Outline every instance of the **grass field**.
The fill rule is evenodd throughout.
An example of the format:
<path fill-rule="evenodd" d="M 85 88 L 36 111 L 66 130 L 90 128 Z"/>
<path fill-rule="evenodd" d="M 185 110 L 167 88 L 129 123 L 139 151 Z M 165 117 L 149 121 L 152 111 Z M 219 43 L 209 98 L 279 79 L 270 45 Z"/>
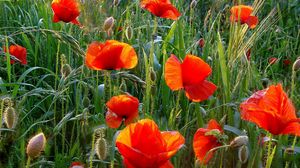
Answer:
<path fill-rule="evenodd" d="M 79 161 L 86 168 L 99 167 L 124 167 L 126 157 L 122 154 L 120 145 L 116 146 L 116 142 L 125 141 L 119 133 L 133 124 L 123 123 L 115 129 L 108 126 L 106 116 L 110 108 L 107 103 L 114 95 L 129 94 L 139 99 L 138 116 L 132 123 L 145 119 L 152 119 L 161 131 L 177 131 L 175 137 L 180 133 L 185 140 L 169 158 L 174 167 L 179 168 L 201 167 L 250 168 L 257 167 L 300 168 L 300 134 L 300 127 L 295 126 L 294 133 L 274 133 L 273 127 L 281 127 L 281 119 L 277 123 L 270 117 L 263 117 L 263 109 L 257 109 L 256 117 L 262 119 L 261 124 L 247 121 L 241 117 L 241 103 L 246 101 L 251 95 L 272 85 L 280 84 L 296 109 L 294 113 L 299 116 L 300 100 L 300 58 L 300 25 L 300 0 L 256 0 L 252 1 L 236 0 L 171 0 L 172 4 L 182 14 L 175 20 L 155 16 L 141 5 L 140 0 L 78 0 L 80 8 L 79 25 L 62 22 L 53 23 L 54 12 L 51 7 L 52 0 L 0 0 L 0 84 L 0 168 L 33 167 L 49 167 L 66 168 Z M 172 53 L 180 60 L 185 60 L 186 55 L 190 54 L 200 58 L 208 64 L 213 72 L 206 78 L 218 87 L 208 98 L 201 101 L 193 101 L 186 96 L 187 87 L 180 89 L 170 89 L 166 75 L 166 65 Z M 137 65 L 130 69 L 122 68 L 94 69 L 86 63 L 89 45 L 94 41 L 103 43 L 107 40 L 116 40 L 127 44 L 135 50 L 138 61 Z M 132 144 L 137 143 L 138 148 L 146 151 L 131 162 L 132 166 L 150 168 L 171 166 L 159 163 L 154 158 L 162 153 L 156 151 L 161 142 L 155 141 L 158 135 L 145 128 L 132 136 Z M 216 140 L 217 146 L 210 148 L 204 159 L 213 152 L 212 158 L 205 164 L 195 154 L 193 146 L 194 135 L 199 128 L 205 128 L 212 118 L 222 125 L 220 130 L 214 129 L 203 136 Z M 240 22 L 232 22 L 230 18 L 232 7 L 239 4 L 253 6 L 252 15 L 258 17 L 258 24 L 252 29 Z M 30 138 L 42 132 L 46 137 L 45 146 L 39 144 L 43 153 L 31 158 L 27 151 Z M 15 43 L 27 49 L 27 64 L 22 64 L 12 53 L 6 52 Z M 235 148 L 230 144 L 237 136 L 248 136 L 248 142 Z M 274 101 L 279 101 L 279 113 L 285 113 L 286 105 L 284 94 L 280 94 Z M 189 71 L 190 79 L 197 79 L 196 71 Z M 109 17 L 113 17 L 114 22 L 110 24 L 104 21 Z M 140 159 L 147 156 L 156 164 Z M 273 126 L 267 129 L 261 125 L 268 123 Z M 126 110 L 126 105 L 117 107 Z M 126 121 L 129 116 L 120 116 Z M 113 62 L 113 58 L 108 58 L 109 62 Z"/>

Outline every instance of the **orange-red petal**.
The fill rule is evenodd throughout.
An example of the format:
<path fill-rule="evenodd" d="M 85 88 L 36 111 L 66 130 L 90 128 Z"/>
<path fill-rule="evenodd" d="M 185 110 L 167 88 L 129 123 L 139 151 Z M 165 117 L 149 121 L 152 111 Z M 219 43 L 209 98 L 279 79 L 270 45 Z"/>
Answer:
<path fill-rule="evenodd" d="M 13 45 L 9 46 L 9 54 L 16 57 L 16 58 L 20 60 L 20 62 L 22 65 L 26 65 L 27 63 L 27 52 L 26 48 L 23 47 L 19 45 Z M 11 62 L 9 63 L 13 64 L 15 61 L 11 59 Z M 5 49 L 4 50 L 5 52 Z"/>
<path fill-rule="evenodd" d="M 72 22 L 77 24 L 78 23 L 73 21 L 79 16 L 80 12 L 79 7 L 79 3 L 75 0 L 53 0 L 51 6 L 54 13 L 53 23 L 54 22 L 62 21 L 68 23 L 68 22 Z"/>
<path fill-rule="evenodd" d="M 214 93 L 217 88 L 216 85 L 215 85 L 211 82 L 204 80 L 204 81 L 198 84 L 190 85 L 188 85 L 184 87 L 187 98 L 195 102 L 199 102 L 205 100 L 206 100 Z"/>
<path fill-rule="evenodd" d="M 147 10 L 153 14 L 154 15 L 162 18 L 166 18 L 174 20 L 177 20 L 180 15 L 181 15 L 179 11 L 171 4 L 169 0 L 143 0 L 141 3 L 141 7 Z"/>
<path fill-rule="evenodd" d="M 246 23 L 250 28 L 251 29 L 255 28 L 258 23 L 258 17 L 254 16 L 249 16 L 246 22 Z"/>
<path fill-rule="evenodd" d="M 181 65 L 180 61 L 178 59 L 175 55 L 171 55 L 166 62 L 165 67 L 165 79 L 166 83 L 172 91 L 173 90 L 178 90 L 183 88 L 182 76 Z"/>
<path fill-rule="evenodd" d="M 192 55 L 187 55 L 183 61 L 182 65 L 181 63 L 182 72 L 183 86 L 198 84 L 205 80 L 211 73 L 212 70 L 211 69 L 209 65 L 200 58 L 196 56 Z"/>
<path fill-rule="evenodd" d="M 246 23 L 246 22 L 248 18 L 251 14 L 253 10 L 254 9 L 250 6 L 243 5 L 239 5 L 237 6 L 233 6 L 231 9 L 231 18 L 230 16 L 231 21 L 235 21 L 235 22 L 239 21 L 240 18 L 241 25 L 242 24 Z"/>
<path fill-rule="evenodd" d="M 124 163 L 126 167 L 143 167 L 147 168 L 158 167 L 166 168 L 168 167 L 172 167 L 172 165 L 169 161 L 170 157 L 174 155 L 178 149 L 182 146 L 184 142 L 184 138 L 179 133 L 175 131 L 167 132 L 160 132 L 158 127 L 153 120 L 145 119 L 129 125 L 121 131 L 116 140 L 116 144 L 120 152 L 124 159 Z"/>
<path fill-rule="evenodd" d="M 137 65 L 138 59 L 137 55 L 133 47 L 128 44 L 120 42 L 113 40 L 109 40 L 104 43 L 94 42 L 90 44 L 87 50 L 86 57 L 86 65 L 90 68 L 96 70 L 117 70 L 123 68 L 127 69 L 131 69 L 135 67 Z"/>
<path fill-rule="evenodd" d="M 139 100 L 136 98 L 132 96 L 128 95 L 119 95 L 111 98 L 106 104 L 108 111 L 106 114 L 106 121 L 108 126 L 112 128 L 118 128 L 120 125 L 123 119 L 125 119 L 125 125 L 129 124 L 130 123 L 136 118 L 138 117 L 138 112 Z"/>
<path fill-rule="evenodd" d="M 295 113 L 295 109 L 292 103 L 288 98 L 281 85 L 280 84 L 276 85 L 272 85 L 268 88 L 264 90 L 261 90 L 255 93 L 248 99 L 240 105 L 241 111 L 241 115 L 242 119 L 252 122 L 256 124 L 260 127 L 266 130 L 275 135 L 282 134 L 293 134 L 298 135 L 299 131 L 297 130 L 298 126 L 298 120 Z"/>

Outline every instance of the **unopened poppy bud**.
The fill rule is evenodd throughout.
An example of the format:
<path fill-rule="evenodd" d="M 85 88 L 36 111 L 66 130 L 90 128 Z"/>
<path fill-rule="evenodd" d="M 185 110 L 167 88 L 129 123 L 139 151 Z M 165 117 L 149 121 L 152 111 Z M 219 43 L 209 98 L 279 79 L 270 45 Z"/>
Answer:
<path fill-rule="evenodd" d="M 12 98 L 7 97 L 3 99 L 4 103 L 4 106 L 8 107 L 12 107 L 14 104 L 14 102 L 10 99 Z"/>
<path fill-rule="evenodd" d="M 82 102 L 83 107 L 87 108 L 88 106 L 89 108 L 90 102 L 90 101 L 88 97 L 86 96 L 84 96 Z"/>
<path fill-rule="evenodd" d="M 63 78 L 65 78 L 71 73 L 72 69 L 70 65 L 68 64 L 64 64 L 61 69 L 61 74 Z"/>
<path fill-rule="evenodd" d="M 203 38 L 200 38 L 200 40 L 198 42 L 200 48 L 203 48 L 205 44 L 205 42 Z"/>
<path fill-rule="evenodd" d="M 128 40 L 131 40 L 133 35 L 133 30 L 131 26 L 128 26 L 125 31 L 125 35 Z"/>
<path fill-rule="evenodd" d="M 44 149 L 45 148 L 46 140 L 46 139 L 43 133 L 40 133 L 36 135 L 29 140 L 29 143 L 28 143 L 26 152 L 27 154 L 30 158 L 35 158 L 39 156 Z"/>
<path fill-rule="evenodd" d="M 96 142 L 96 150 L 95 148 L 96 152 L 96 153 L 99 159 L 101 160 L 105 160 L 107 156 L 107 147 L 108 149 L 106 139 L 102 137 L 100 137 Z"/>
<path fill-rule="evenodd" d="M 104 22 L 103 29 L 107 32 L 109 32 L 112 28 L 114 25 L 114 18 L 112 17 L 108 17 Z"/>
<path fill-rule="evenodd" d="M 238 155 L 239 161 L 243 164 L 247 162 L 249 155 L 249 150 L 247 146 L 241 146 L 238 150 Z"/>
<path fill-rule="evenodd" d="M 150 77 L 153 82 L 154 81 L 156 80 L 156 73 L 152 67 L 150 67 L 150 74 L 151 72 Z"/>
<path fill-rule="evenodd" d="M 295 71 L 298 71 L 300 68 L 300 58 L 299 58 L 294 62 L 293 67 L 294 72 Z"/>
<path fill-rule="evenodd" d="M 197 3 L 197 0 L 192 0 L 192 2 L 190 4 L 190 8 L 192 8 L 196 7 Z"/>
<path fill-rule="evenodd" d="M 118 6 L 121 0 L 114 0 L 113 3 L 113 5 L 117 6 L 117 4 Z"/>
<path fill-rule="evenodd" d="M 3 116 L 4 114 L 4 122 L 7 127 L 7 128 L 11 129 L 15 127 L 17 122 L 18 117 L 16 111 L 13 107 L 7 107 L 5 110 Z"/>
<path fill-rule="evenodd" d="M 235 147 L 239 147 L 247 145 L 249 140 L 248 141 L 248 136 L 237 136 L 239 137 L 235 137 L 234 140 L 233 139 L 230 143 L 230 146 L 234 148 Z"/>
<path fill-rule="evenodd" d="M 286 148 L 284 151 L 284 157 L 283 157 L 285 161 L 294 161 L 296 157 L 295 158 L 296 155 L 295 150 L 293 148 L 289 147 L 290 148 Z"/>

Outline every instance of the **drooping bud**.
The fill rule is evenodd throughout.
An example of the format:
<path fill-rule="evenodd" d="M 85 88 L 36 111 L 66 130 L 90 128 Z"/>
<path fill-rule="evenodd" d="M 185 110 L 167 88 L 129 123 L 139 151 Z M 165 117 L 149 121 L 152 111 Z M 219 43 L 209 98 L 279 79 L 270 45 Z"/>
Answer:
<path fill-rule="evenodd" d="M 104 31 L 109 32 L 112 28 L 114 25 L 114 18 L 112 17 L 108 17 L 104 22 L 104 23 L 103 27 Z"/>
<path fill-rule="evenodd" d="M 234 147 L 238 147 L 245 146 L 247 145 L 249 140 L 248 141 L 248 136 L 237 136 L 239 137 L 235 137 L 234 140 L 233 139 L 230 143 L 230 146 L 234 148 Z"/>
<path fill-rule="evenodd" d="M 30 139 L 28 143 L 26 152 L 29 157 L 31 158 L 35 158 L 39 156 L 40 156 L 41 152 L 44 150 L 46 142 L 46 139 L 43 133 L 40 133 L 36 135 Z"/>
<path fill-rule="evenodd" d="M 192 0 L 192 2 L 190 4 L 190 8 L 195 8 L 197 4 L 197 0 Z"/>
<path fill-rule="evenodd" d="M 238 156 L 239 160 L 242 164 L 246 163 L 249 157 L 249 151 L 248 147 L 244 145 L 244 146 L 239 147 L 238 152 Z"/>
<path fill-rule="evenodd" d="M 7 107 L 4 112 L 3 117 L 4 115 L 4 122 L 7 127 L 7 128 L 11 129 L 15 128 L 18 118 L 18 116 L 15 109 L 12 107 Z"/>
<path fill-rule="evenodd" d="M 120 5 L 119 4 L 121 0 L 114 0 L 113 3 L 114 6 Z"/>
<path fill-rule="evenodd" d="M 70 65 L 68 64 L 63 64 L 62 68 L 61 69 L 61 74 L 63 78 L 69 77 L 67 76 L 71 73 L 72 69 Z"/>
<path fill-rule="evenodd" d="M 298 71 L 300 68 L 300 58 L 299 58 L 294 62 L 293 67 L 294 72 L 295 71 Z"/>
<path fill-rule="evenodd" d="M 131 40 L 133 35 L 133 30 L 131 26 L 128 26 L 125 31 L 125 35 L 128 40 Z"/>

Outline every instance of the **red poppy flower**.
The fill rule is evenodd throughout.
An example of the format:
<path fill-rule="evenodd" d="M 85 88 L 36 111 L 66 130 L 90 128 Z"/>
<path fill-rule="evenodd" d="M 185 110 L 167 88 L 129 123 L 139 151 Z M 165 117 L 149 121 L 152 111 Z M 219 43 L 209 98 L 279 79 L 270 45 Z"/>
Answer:
<path fill-rule="evenodd" d="M 76 25 L 80 25 L 79 21 L 77 19 L 80 13 L 79 4 L 76 0 L 53 0 L 51 6 L 54 13 L 53 22 L 55 23 L 61 21 L 68 23 L 70 22 Z"/>
<path fill-rule="evenodd" d="M 109 127 L 114 128 L 118 128 L 121 124 L 124 118 L 125 125 L 126 125 L 133 121 L 134 119 L 138 117 L 138 112 L 139 100 L 136 98 L 132 96 L 128 95 L 119 95 L 111 98 L 106 104 L 108 110 L 106 114 L 106 122 Z"/>
<path fill-rule="evenodd" d="M 179 11 L 171 4 L 170 0 L 142 0 L 140 3 L 141 7 L 147 10 L 153 14 L 154 15 L 162 18 L 166 18 L 174 20 L 177 20 L 180 15 L 181 15 Z"/>
<path fill-rule="evenodd" d="M 19 45 L 12 45 L 10 46 L 9 47 L 9 54 L 15 57 L 21 61 L 19 62 L 23 65 L 26 65 L 27 63 L 27 52 L 26 48 L 23 47 Z M 11 59 L 10 62 L 12 64 L 16 63 L 15 62 L 15 60 Z M 6 47 L 4 47 L 4 52 L 6 52 Z"/>
<path fill-rule="evenodd" d="M 268 63 L 272 65 L 276 63 L 278 59 L 274 57 L 270 57 L 272 58 L 269 58 L 268 62 L 270 62 Z"/>
<path fill-rule="evenodd" d="M 230 20 L 233 22 L 240 22 L 242 24 L 247 24 L 251 29 L 255 28 L 258 23 L 258 17 L 254 16 L 251 16 L 251 14 L 253 10 L 253 8 L 249 6 L 241 5 L 237 5 L 239 6 L 233 6 L 231 9 L 231 13 Z"/>
<path fill-rule="evenodd" d="M 211 70 L 210 66 L 197 56 L 189 55 L 186 56 L 182 63 L 180 61 L 175 55 L 171 55 L 167 61 L 165 67 L 165 80 L 167 85 L 169 86 L 171 90 L 175 90 L 184 89 L 187 97 L 191 100 L 195 102 L 199 102 L 208 99 L 215 91 L 217 87 L 212 83 L 205 79 L 211 74 Z"/>
<path fill-rule="evenodd" d="M 128 44 L 120 42 L 113 40 L 109 40 L 104 43 L 96 42 L 91 43 L 88 47 L 86 55 L 86 59 L 85 62 L 88 67 L 95 70 L 117 70 L 123 68 L 127 69 L 131 69 L 135 67 L 137 65 L 138 59 L 137 55 L 133 47 Z"/>
<path fill-rule="evenodd" d="M 83 164 L 80 162 L 72 162 L 70 167 L 68 168 L 84 168 L 84 164 Z"/>
<path fill-rule="evenodd" d="M 260 127 L 268 131 L 274 135 L 285 134 L 291 134 L 295 135 L 300 136 L 300 125 L 299 123 L 300 119 L 298 119 L 295 113 L 295 109 L 292 103 L 287 96 L 282 87 L 280 83 L 277 85 L 271 85 L 269 88 L 255 92 L 254 94 L 240 105 L 241 113 L 241 118 L 254 123 Z"/>
<path fill-rule="evenodd" d="M 222 145 L 215 136 L 210 134 L 208 135 L 209 132 L 215 131 L 219 133 L 223 133 L 223 129 L 221 127 L 218 123 L 218 122 L 213 119 L 209 121 L 207 128 L 199 128 L 196 132 L 194 136 L 193 143 L 193 148 L 196 156 L 199 161 L 203 164 L 207 164 L 212 157 L 213 157 L 214 151 L 207 153 L 212 149 Z"/>
<path fill-rule="evenodd" d="M 124 160 L 125 167 L 130 168 L 172 168 L 173 166 L 171 162 L 170 163 L 170 158 L 184 145 L 185 141 L 184 137 L 180 133 L 176 131 L 165 131 L 161 132 L 155 122 L 149 119 L 145 119 L 129 125 L 121 131 L 116 140 L 116 145 Z"/>

